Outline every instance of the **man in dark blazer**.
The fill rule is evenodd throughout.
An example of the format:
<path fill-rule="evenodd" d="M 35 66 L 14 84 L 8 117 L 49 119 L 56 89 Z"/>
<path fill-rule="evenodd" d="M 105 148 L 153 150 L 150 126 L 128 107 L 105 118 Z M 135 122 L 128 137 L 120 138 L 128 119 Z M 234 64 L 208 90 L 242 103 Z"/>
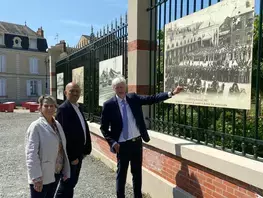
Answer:
<path fill-rule="evenodd" d="M 110 146 L 111 151 L 117 154 L 117 168 L 116 189 L 118 198 L 125 198 L 125 187 L 128 167 L 130 162 L 131 168 L 131 172 L 133 176 L 133 182 L 134 198 L 142 198 L 141 185 L 142 187 L 142 138 L 146 143 L 150 140 L 144 120 L 142 105 L 149 105 L 163 101 L 180 92 L 183 88 L 178 87 L 173 91 L 150 96 L 141 96 L 134 93 L 126 94 L 126 80 L 122 77 L 117 77 L 111 82 L 116 95 L 104 103 L 101 118 L 101 131 Z"/>
<path fill-rule="evenodd" d="M 72 198 L 74 194 L 74 189 L 78 181 L 80 171 L 82 165 L 82 161 L 85 156 L 90 154 L 92 149 L 91 142 L 90 132 L 82 110 L 77 102 L 80 96 L 81 90 L 79 86 L 75 83 L 70 83 L 66 86 L 65 93 L 67 100 L 58 107 L 56 118 L 62 126 L 66 137 L 67 142 L 66 145 L 68 157 L 70 162 L 71 174 L 70 179 L 65 181 L 61 180 L 60 183 L 57 194 L 56 193 L 56 198 Z"/>

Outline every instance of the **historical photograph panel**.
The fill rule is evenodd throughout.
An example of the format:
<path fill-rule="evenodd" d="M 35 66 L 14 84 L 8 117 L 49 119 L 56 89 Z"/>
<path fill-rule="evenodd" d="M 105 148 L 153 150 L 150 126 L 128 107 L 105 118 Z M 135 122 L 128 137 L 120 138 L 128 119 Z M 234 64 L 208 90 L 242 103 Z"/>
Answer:
<path fill-rule="evenodd" d="M 111 98 L 114 94 L 114 92 L 111 85 L 113 79 L 118 76 L 122 76 L 123 72 L 123 60 L 122 56 L 119 56 L 117 57 L 102 61 L 99 64 L 99 105 L 102 106 L 105 101 Z"/>
<path fill-rule="evenodd" d="M 166 101 L 168 103 L 229 108 L 242 109 L 250 109 L 251 99 L 251 84 L 252 62 L 253 34 L 254 0 L 224 0 L 224 1 L 170 23 L 165 26 L 164 83 L 164 90 L 169 91 L 178 85 L 184 88 L 183 92 Z"/>
<path fill-rule="evenodd" d="M 64 100 L 64 73 L 58 73 L 57 76 L 57 99 L 62 100 Z"/>
<path fill-rule="evenodd" d="M 80 86 L 81 92 L 80 99 L 79 97 L 78 103 L 83 103 L 84 101 L 84 66 L 83 66 L 72 70 L 72 82 L 74 82 L 78 84 Z"/>

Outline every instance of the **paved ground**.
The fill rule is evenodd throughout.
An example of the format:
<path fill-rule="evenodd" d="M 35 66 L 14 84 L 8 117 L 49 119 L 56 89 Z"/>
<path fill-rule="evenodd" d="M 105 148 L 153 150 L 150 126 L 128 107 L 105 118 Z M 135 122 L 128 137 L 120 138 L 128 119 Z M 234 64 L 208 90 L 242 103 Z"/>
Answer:
<path fill-rule="evenodd" d="M 0 198 L 29 198 L 29 193 L 25 163 L 24 139 L 26 130 L 30 123 L 38 117 L 38 113 L 30 113 L 27 111 L 20 111 L 22 110 L 11 113 L 4 113 L 0 112 L 0 160 L 1 158 L 0 167 Z M 101 162 L 89 156 L 84 161 L 79 183 L 76 189 L 76 198 L 111 198 L 115 197 L 115 173 Z M 127 188 L 127 198 L 132 197 L 132 191 L 130 185 Z"/>

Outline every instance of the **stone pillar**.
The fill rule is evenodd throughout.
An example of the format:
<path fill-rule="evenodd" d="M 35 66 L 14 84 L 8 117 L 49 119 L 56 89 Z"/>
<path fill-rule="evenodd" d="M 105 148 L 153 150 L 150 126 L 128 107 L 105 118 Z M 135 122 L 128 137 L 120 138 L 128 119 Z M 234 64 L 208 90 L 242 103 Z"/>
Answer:
<path fill-rule="evenodd" d="M 152 28 L 152 41 L 155 37 L 155 29 L 154 14 L 152 14 L 152 22 L 150 19 L 150 13 L 146 11 L 149 6 L 149 0 L 128 0 L 128 92 L 135 92 L 141 95 L 148 95 L 150 90 L 150 75 L 154 72 L 150 72 L 150 51 L 155 49 L 155 42 L 150 41 L 150 31 Z M 149 116 L 149 106 L 144 106 L 143 109 L 145 118 Z M 150 29 L 150 23 L 152 24 Z M 152 55 L 153 58 L 153 52 Z"/>
<path fill-rule="evenodd" d="M 135 92 L 139 94 L 149 94 L 150 66 L 149 55 L 150 53 L 150 17 L 149 12 L 146 11 L 149 6 L 149 0 L 128 0 L 128 92 Z M 152 28 L 154 30 L 153 25 Z"/>

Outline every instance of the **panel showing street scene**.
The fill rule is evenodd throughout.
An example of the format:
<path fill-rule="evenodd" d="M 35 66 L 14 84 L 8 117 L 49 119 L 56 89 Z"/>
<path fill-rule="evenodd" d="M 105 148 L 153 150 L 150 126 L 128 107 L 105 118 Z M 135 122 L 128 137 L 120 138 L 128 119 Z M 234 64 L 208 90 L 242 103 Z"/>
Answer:
<path fill-rule="evenodd" d="M 105 101 L 111 98 L 114 94 L 114 92 L 111 85 L 113 79 L 118 76 L 121 76 L 123 72 L 123 60 L 122 56 L 119 56 L 117 57 L 102 61 L 99 64 L 99 105 L 102 106 Z"/>
<path fill-rule="evenodd" d="M 83 66 L 72 70 L 72 82 L 73 82 L 77 83 L 80 87 L 81 91 L 80 97 L 78 101 L 78 103 L 83 103 L 84 99 L 84 66 Z"/>
<path fill-rule="evenodd" d="M 165 39 L 164 88 L 167 92 L 179 85 L 184 88 L 183 92 L 166 101 L 168 103 L 229 108 L 250 109 L 251 99 L 251 83 L 252 61 L 253 33 L 254 0 L 225 0 L 221 2 L 195 13 L 170 23 L 165 26 Z"/>
<path fill-rule="evenodd" d="M 64 73 L 58 73 L 57 76 L 57 99 L 62 100 L 64 100 Z"/>

